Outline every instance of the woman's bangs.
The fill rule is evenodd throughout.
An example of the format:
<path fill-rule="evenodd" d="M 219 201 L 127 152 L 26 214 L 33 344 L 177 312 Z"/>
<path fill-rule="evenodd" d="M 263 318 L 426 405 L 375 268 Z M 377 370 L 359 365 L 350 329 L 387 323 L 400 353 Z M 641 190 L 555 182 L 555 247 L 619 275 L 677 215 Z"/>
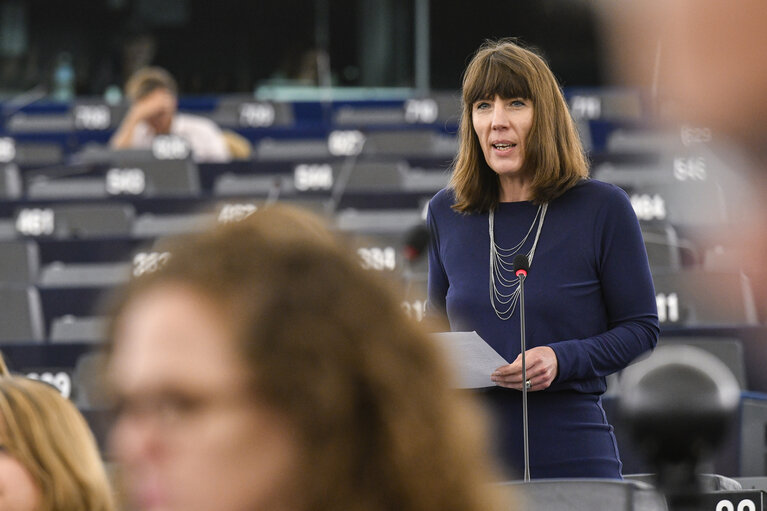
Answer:
<path fill-rule="evenodd" d="M 485 61 L 480 63 L 465 85 L 464 90 L 464 100 L 468 106 L 479 100 L 486 99 L 491 99 L 496 96 L 503 98 L 517 98 L 532 99 L 529 84 L 523 76 L 515 72 L 508 63 L 504 62 L 495 55 L 491 55 Z"/>

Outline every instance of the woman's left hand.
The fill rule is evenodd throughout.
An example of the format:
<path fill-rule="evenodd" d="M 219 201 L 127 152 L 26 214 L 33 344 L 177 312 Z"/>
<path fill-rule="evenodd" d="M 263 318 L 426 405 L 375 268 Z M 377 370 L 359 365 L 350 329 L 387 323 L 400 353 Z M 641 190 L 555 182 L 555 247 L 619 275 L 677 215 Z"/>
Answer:
<path fill-rule="evenodd" d="M 532 383 L 528 390 L 535 391 L 543 390 L 549 387 L 558 374 L 558 362 L 555 352 L 549 346 L 542 346 L 527 350 L 525 354 L 527 370 L 527 379 Z M 491 375 L 491 379 L 500 386 L 513 389 L 522 390 L 522 359 L 521 354 L 511 364 L 500 367 Z"/>

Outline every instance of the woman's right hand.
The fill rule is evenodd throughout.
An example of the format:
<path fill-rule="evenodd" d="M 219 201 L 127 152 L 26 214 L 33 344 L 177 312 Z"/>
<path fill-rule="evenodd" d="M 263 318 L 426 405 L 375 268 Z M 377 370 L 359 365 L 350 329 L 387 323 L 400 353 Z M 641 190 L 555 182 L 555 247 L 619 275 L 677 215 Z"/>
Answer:
<path fill-rule="evenodd" d="M 530 382 L 529 391 L 540 391 L 549 387 L 558 374 L 558 361 L 554 350 L 546 345 L 529 349 L 525 353 L 527 372 L 527 378 Z M 491 376 L 492 381 L 502 387 L 515 389 L 521 391 L 523 383 L 522 376 L 522 358 L 521 353 L 512 363 L 498 368 Z"/>

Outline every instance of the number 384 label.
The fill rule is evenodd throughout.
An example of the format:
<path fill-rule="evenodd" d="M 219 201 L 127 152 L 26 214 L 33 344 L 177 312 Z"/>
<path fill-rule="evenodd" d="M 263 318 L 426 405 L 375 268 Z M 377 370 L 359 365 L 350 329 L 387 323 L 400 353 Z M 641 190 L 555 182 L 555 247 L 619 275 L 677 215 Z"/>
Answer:
<path fill-rule="evenodd" d="M 701 509 L 707 511 L 761 511 L 765 510 L 764 503 L 765 492 L 760 490 L 743 490 L 739 491 L 716 492 L 705 495 Z"/>

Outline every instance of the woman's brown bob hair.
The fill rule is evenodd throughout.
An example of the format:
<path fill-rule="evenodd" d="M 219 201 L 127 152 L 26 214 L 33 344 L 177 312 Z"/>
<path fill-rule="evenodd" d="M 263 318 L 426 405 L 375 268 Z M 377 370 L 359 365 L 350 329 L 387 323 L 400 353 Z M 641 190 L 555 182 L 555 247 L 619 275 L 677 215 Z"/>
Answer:
<path fill-rule="evenodd" d="M 312 214 L 277 205 L 258 211 L 245 220 L 170 242 L 164 249 L 171 253 L 167 263 L 155 272 L 134 279 L 117 306 L 115 325 L 126 307 L 155 286 L 180 284 L 213 300 L 231 322 L 238 349 L 251 374 L 253 395 L 291 423 L 300 456 L 295 485 L 301 509 L 359 511 L 485 511 L 498 509 L 496 490 L 491 486 L 477 411 L 464 395 L 450 389 L 450 377 L 439 350 L 414 321 L 408 319 L 382 279 L 360 267 L 359 261 Z"/>
<path fill-rule="evenodd" d="M 499 201 L 499 177 L 487 164 L 472 123 L 472 107 L 476 101 L 497 96 L 504 98 L 522 98 L 532 101 L 534 109 L 532 126 L 526 141 L 522 172 L 532 176 L 532 202 L 539 203 L 551 201 L 588 176 L 588 166 L 578 134 L 561 91 L 553 74 L 542 58 L 511 40 L 506 39 L 498 41 L 488 41 L 479 48 L 465 71 L 462 89 L 462 111 L 459 136 L 460 144 L 454 165 L 450 186 L 454 189 L 456 198 L 455 210 L 468 213 L 486 212 L 495 208 Z"/>
<path fill-rule="evenodd" d="M 86 422 L 75 406 L 50 385 L 22 377 L 8 375 L 0 354 L 0 445 L 26 468 L 40 489 L 41 499 L 38 511 L 114 511 L 115 507 L 113 494 L 93 436 Z"/>

